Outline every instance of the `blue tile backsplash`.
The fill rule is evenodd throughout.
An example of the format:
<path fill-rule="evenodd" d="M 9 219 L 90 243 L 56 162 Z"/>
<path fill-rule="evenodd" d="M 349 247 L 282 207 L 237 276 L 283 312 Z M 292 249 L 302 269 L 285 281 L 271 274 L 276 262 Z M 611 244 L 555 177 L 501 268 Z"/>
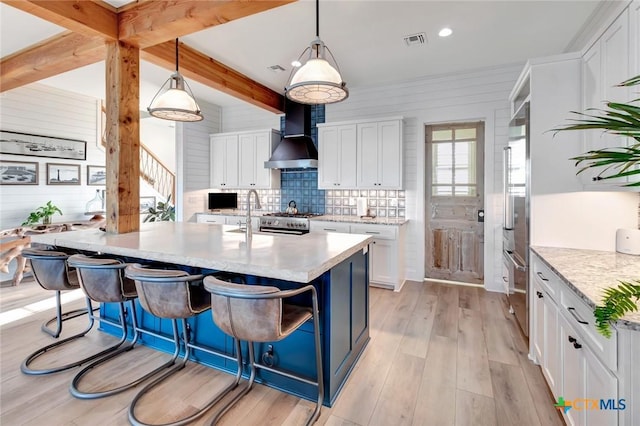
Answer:
<path fill-rule="evenodd" d="M 314 169 L 290 169 L 281 171 L 280 211 L 285 211 L 290 200 L 296 200 L 298 211 L 325 214 L 325 190 L 318 189 L 318 172 Z M 316 124 L 325 122 L 325 105 L 314 105 L 311 109 L 311 136 L 317 149 L 318 146 Z M 280 131 L 284 133 L 284 117 L 281 117 Z"/>

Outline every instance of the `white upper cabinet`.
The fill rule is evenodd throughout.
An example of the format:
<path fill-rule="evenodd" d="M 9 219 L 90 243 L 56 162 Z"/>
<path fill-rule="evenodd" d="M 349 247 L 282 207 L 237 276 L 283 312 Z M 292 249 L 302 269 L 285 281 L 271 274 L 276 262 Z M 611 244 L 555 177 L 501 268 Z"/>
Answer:
<path fill-rule="evenodd" d="M 372 120 L 362 120 L 350 122 L 318 124 L 319 153 L 318 184 L 320 189 L 402 189 L 403 160 L 402 141 L 402 118 L 391 118 L 378 121 Z"/>
<path fill-rule="evenodd" d="M 267 130 L 233 133 L 211 135 L 211 188 L 280 188 L 280 171 L 273 169 L 264 169 L 264 162 L 269 160 L 275 146 L 280 138 L 279 132 L 271 129 Z"/>
<path fill-rule="evenodd" d="M 238 185 L 238 139 L 237 135 L 225 134 L 210 135 L 211 150 L 210 151 L 211 180 L 210 185 L 214 188 L 236 188 Z"/>
<path fill-rule="evenodd" d="M 636 0 L 626 9 L 615 20 L 583 55 L 583 110 L 590 108 L 604 109 L 608 101 L 627 103 L 633 98 L 633 91 L 628 87 L 617 87 L 618 84 L 640 73 L 638 63 L 640 55 L 640 37 L 638 28 L 640 17 L 640 1 Z M 600 130 L 588 130 L 583 132 L 584 136 L 584 152 L 614 147 L 629 146 L 630 138 L 605 133 Z M 582 174 L 585 188 L 596 190 L 611 189 L 620 190 L 627 179 L 623 178 L 618 179 L 598 180 L 597 175 L 605 169 L 597 168 L 585 170 Z"/>
<path fill-rule="evenodd" d="M 238 134 L 239 163 L 239 178 L 238 182 L 240 188 L 270 188 L 279 187 L 279 170 L 264 168 L 264 162 L 269 160 L 274 147 L 278 142 L 280 137 L 279 133 L 273 130 L 248 133 Z"/>
<path fill-rule="evenodd" d="M 357 124 L 357 188 L 368 189 L 402 189 L 402 120 L 392 120 Z"/>
<path fill-rule="evenodd" d="M 319 157 L 318 178 L 318 188 L 323 189 L 352 188 L 356 188 L 356 152 L 357 148 L 356 133 L 356 124 L 348 124 L 346 125 L 334 125 L 318 127 L 318 136 L 319 146 L 318 153 Z"/>

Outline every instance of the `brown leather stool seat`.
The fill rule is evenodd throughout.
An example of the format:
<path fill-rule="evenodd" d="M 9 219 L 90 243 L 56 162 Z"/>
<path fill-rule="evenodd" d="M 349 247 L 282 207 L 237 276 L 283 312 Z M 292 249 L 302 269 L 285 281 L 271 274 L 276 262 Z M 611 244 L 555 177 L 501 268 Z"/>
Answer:
<path fill-rule="evenodd" d="M 211 423 L 215 425 L 229 409 L 251 390 L 258 368 L 281 374 L 316 386 L 318 390 L 316 407 L 306 424 L 313 424 L 319 417 L 324 394 L 317 293 L 311 284 L 295 290 L 281 290 L 276 287 L 268 286 L 237 284 L 223 281 L 213 276 L 206 276 L 204 280 L 204 286 L 211 294 L 211 308 L 214 322 L 222 331 L 239 341 L 244 339 L 248 344 L 250 375 L 247 385 L 229 402 L 218 410 Z M 295 375 L 289 372 L 283 373 L 272 367 L 256 362 L 254 352 L 253 342 L 274 342 L 284 339 L 310 319 L 313 319 L 317 376 L 315 380 Z M 304 307 L 283 303 L 283 300 L 305 292 L 312 292 L 312 307 Z M 238 353 L 238 364 L 242 363 L 241 353 Z"/>

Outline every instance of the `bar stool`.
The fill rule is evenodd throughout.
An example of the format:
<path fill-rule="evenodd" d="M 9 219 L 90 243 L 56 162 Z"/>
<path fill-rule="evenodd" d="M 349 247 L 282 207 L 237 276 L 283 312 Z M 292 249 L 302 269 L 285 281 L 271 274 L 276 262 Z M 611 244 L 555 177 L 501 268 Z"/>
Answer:
<path fill-rule="evenodd" d="M 183 345 L 184 353 L 179 362 L 162 374 L 154 379 L 142 388 L 132 401 L 128 411 L 129 421 L 136 426 L 159 426 L 141 422 L 135 415 L 135 410 L 139 401 L 143 396 L 170 376 L 183 368 L 186 364 L 192 348 L 204 349 L 191 343 L 186 319 L 210 309 L 210 295 L 201 285 L 203 275 L 192 275 L 180 270 L 169 270 L 145 268 L 138 264 L 132 264 L 126 268 L 125 275 L 129 278 L 134 280 L 141 305 L 145 310 L 157 317 L 172 320 L 175 347 L 174 360 Z M 161 426 L 174 426 L 187 424 L 201 417 L 240 382 L 242 367 L 240 362 L 235 381 L 222 391 L 195 413 L 187 417 L 170 423 L 166 423 Z M 227 358 L 235 359 L 212 350 L 205 351 Z M 178 333 L 178 319 L 181 323 L 182 339 Z M 240 354 L 240 345 L 236 340 L 236 351 Z"/>
<path fill-rule="evenodd" d="M 59 251 L 25 248 L 21 254 L 30 262 L 33 275 L 37 283 L 46 290 L 56 291 L 56 317 L 44 322 L 41 327 L 43 331 L 55 338 L 59 337 L 62 330 L 63 321 L 88 313 L 88 323 L 86 328 L 81 332 L 41 348 L 29 355 L 23 362 L 20 367 L 23 374 L 36 375 L 49 374 L 67 370 L 80 365 L 93 359 L 101 354 L 59 366 L 45 369 L 33 369 L 28 366 L 37 358 L 45 353 L 84 336 L 92 329 L 94 322 L 92 307 L 90 299 L 86 298 L 86 309 L 76 310 L 64 313 L 62 311 L 60 291 L 80 289 L 75 271 L 70 271 L 66 262 L 70 254 Z M 55 320 L 58 328 L 54 331 L 48 327 Z"/>
<path fill-rule="evenodd" d="M 216 424 L 229 409 L 251 390 L 258 368 L 289 377 L 317 387 L 318 391 L 316 407 L 306 425 L 314 424 L 319 416 L 324 395 L 322 363 L 319 327 L 319 315 L 316 289 L 311 285 L 292 290 L 281 290 L 276 287 L 268 286 L 235 284 L 221 280 L 213 276 L 206 276 L 204 280 L 204 286 L 211 294 L 211 306 L 214 323 L 224 332 L 239 341 L 244 339 L 248 344 L 250 376 L 245 388 L 218 411 L 210 424 Z M 284 339 L 313 317 L 317 377 L 315 381 L 287 372 L 283 372 L 255 361 L 253 342 L 272 342 Z M 311 291 L 313 307 L 309 308 L 283 303 L 283 299 Z M 238 355 L 238 363 L 243 362 Z"/>
<path fill-rule="evenodd" d="M 135 300 L 138 296 L 134 282 L 125 276 L 126 263 L 118 259 L 99 256 L 87 256 L 79 254 L 70 257 L 67 262 L 70 266 L 76 269 L 80 286 L 87 296 L 92 300 L 99 303 L 118 303 L 119 308 L 120 326 L 123 331 L 123 338 L 109 353 L 86 366 L 74 377 L 70 386 L 70 392 L 74 397 L 82 399 L 94 399 L 114 395 L 136 386 L 142 382 L 154 376 L 172 365 L 177 357 L 148 373 L 126 384 L 106 390 L 94 392 L 84 392 L 79 389 L 79 385 L 82 379 L 92 370 L 122 353 L 133 349 L 139 339 L 140 333 L 145 331 L 139 328 L 135 308 Z M 128 334 L 126 319 L 130 311 L 133 332 L 132 340 L 125 345 L 122 345 Z M 131 310 L 125 310 L 125 302 L 129 302 Z"/>
<path fill-rule="evenodd" d="M 44 322 L 41 326 L 41 330 L 55 338 L 59 337 L 62 331 L 63 321 L 77 317 L 87 313 L 87 309 L 79 309 L 64 313 L 62 311 L 61 296 L 61 291 L 80 289 L 76 274 L 69 270 L 66 264 L 66 260 L 70 255 L 64 252 L 51 250 L 44 250 L 32 248 L 23 248 L 21 255 L 31 263 L 33 276 L 35 280 L 43 289 L 55 291 L 56 303 L 56 316 Z M 57 325 L 55 331 L 48 326 L 55 321 Z"/>

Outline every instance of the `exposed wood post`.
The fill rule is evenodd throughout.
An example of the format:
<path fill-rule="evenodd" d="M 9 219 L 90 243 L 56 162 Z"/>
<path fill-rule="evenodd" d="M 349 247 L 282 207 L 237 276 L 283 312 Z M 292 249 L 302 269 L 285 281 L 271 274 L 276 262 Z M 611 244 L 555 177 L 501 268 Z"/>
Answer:
<path fill-rule="evenodd" d="M 140 171 L 139 94 L 139 49 L 116 41 L 107 43 L 106 74 L 106 167 L 107 179 L 106 183 L 107 193 L 106 202 L 107 221 L 106 228 L 108 233 L 125 233 L 139 230 L 140 224 L 139 199 Z"/>

